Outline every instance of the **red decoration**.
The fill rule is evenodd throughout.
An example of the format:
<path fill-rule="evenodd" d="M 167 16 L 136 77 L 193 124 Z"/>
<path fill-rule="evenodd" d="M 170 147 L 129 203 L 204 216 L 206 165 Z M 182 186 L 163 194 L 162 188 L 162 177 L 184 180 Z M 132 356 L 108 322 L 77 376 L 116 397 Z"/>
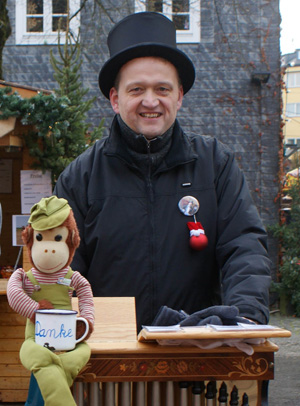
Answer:
<path fill-rule="evenodd" d="M 205 234 L 202 224 L 199 222 L 188 222 L 187 224 L 190 231 L 190 244 L 191 248 L 192 248 L 199 251 L 202 250 L 207 247 L 208 243 L 208 240 Z"/>

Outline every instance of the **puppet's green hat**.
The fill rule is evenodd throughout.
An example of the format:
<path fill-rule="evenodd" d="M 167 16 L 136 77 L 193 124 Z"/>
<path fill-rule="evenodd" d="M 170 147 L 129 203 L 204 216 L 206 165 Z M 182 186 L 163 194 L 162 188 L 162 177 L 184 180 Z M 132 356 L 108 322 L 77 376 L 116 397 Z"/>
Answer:
<path fill-rule="evenodd" d="M 34 230 L 41 231 L 54 228 L 60 226 L 67 218 L 69 214 L 71 209 L 66 199 L 60 198 L 56 196 L 52 196 L 47 198 L 43 198 L 36 204 L 32 206 L 31 211 L 31 215 L 28 221 L 31 225 Z"/>

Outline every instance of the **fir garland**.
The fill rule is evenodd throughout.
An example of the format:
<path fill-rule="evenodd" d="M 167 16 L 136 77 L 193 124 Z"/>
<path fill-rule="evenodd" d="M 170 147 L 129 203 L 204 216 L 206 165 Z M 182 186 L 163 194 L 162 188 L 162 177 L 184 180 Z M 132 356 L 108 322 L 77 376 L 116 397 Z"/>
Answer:
<path fill-rule="evenodd" d="M 4 88 L 0 88 L 0 119 L 5 120 L 11 117 L 19 117 L 23 125 L 34 125 L 41 136 L 48 136 L 50 131 L 52 136 L 57 137 L 68 125 L 68 107 L 70 103 L 67 97 L 59 97 L 54 94 L 46 95 L 39 93 L 35 96 L 31 98 L 23 98 L 16 92 L 12 93 L 12 90 L 9 86 Z"/>

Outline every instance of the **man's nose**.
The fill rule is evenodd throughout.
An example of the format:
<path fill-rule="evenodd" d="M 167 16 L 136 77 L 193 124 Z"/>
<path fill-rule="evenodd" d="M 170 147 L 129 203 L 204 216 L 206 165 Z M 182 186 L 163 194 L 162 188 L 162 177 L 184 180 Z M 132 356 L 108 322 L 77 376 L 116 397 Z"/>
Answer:
<path fill-rule="evenodd" d="M 149 90 L 145 92 L 144 95 L 142 103 L 144 107 L 153 108 L 157 107 L 159 103 L 159 99 L 158 98 L 154 91 Z"/>

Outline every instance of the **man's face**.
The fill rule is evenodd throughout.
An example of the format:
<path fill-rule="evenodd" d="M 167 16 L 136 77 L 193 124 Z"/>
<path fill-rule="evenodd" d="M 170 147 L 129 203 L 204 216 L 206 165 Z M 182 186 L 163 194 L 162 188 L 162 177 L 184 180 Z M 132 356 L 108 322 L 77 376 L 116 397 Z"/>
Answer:
<path fill-rule="evenodd" d="M 119 73 L 119 79 L 118 88 L 113 87 L 110 91 L 110 102 L 115 113 L 119 114 L 124 122 L 134 131 L 139 134 L 143 134 L 147 139 L 151 139 L 163 134 L 171 127 L 175 120 L 177 112 L 182 104 L 183 92 L 182 87 L 179 83 L 178 75 L 175 67 L 170 63 L 163 59 L 155 57 L 142 57 L 131 60 L 122 67 Z"/>

